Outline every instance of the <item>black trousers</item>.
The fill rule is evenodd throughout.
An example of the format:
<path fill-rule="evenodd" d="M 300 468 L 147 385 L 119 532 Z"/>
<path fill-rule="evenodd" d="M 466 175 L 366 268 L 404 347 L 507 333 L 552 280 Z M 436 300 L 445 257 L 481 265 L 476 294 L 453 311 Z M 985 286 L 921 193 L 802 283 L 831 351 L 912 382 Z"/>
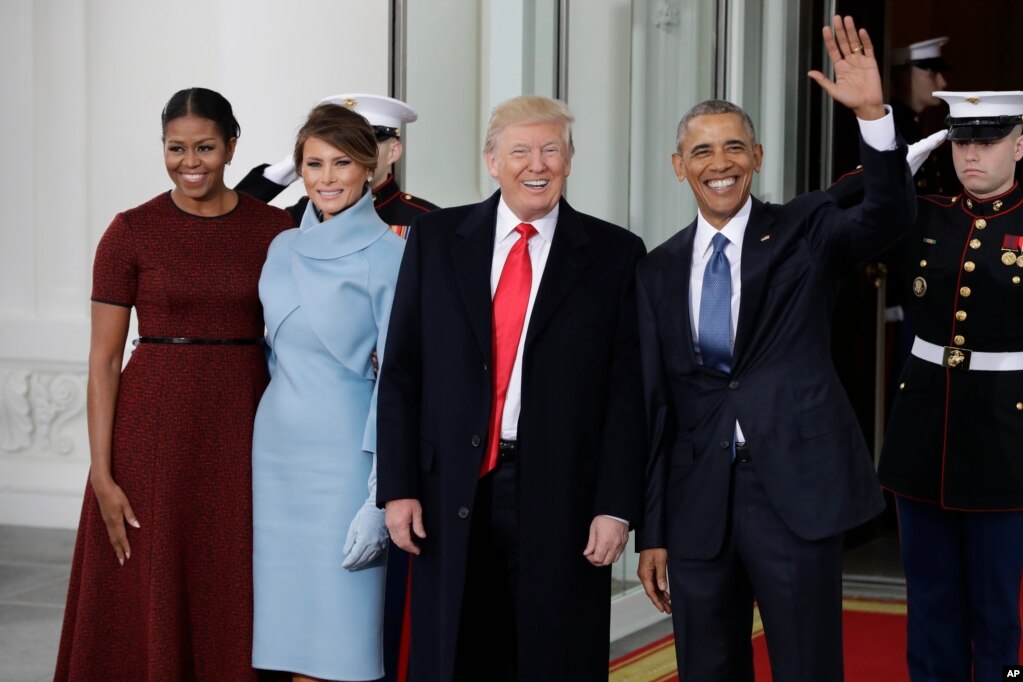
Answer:
<path fill-rule="evenodd" d="M 520 543 L 517 495 L 517 473 L 515 462 L 502 462 L 497 469 L 480 479 L 471 524 L 466 583 L 462 606 L 456 655 L 455 682 L 478 682 L 483 679 L 498 682 L 512 682 L 517 679 L 516 607 Z"/>
<path fill-rule="evenodd" d="M 794 534 L 777 515 L 766 494 L 756 470 L 756 454 L 754 450 L 751 461 L 733 463 L 729 522 L 721 553 L 706 561 L 669 556 L 668 573 L 672 598 L 677 661 L 681 679 L 690 682 L 754 682 L 751 637 L 753 603 L 756 598 L 762 618 L 773 678 L 785 682 L 839 682 L 843 677 L 841 618 L 841 576 L 842 534 L 811 542 Z"/>

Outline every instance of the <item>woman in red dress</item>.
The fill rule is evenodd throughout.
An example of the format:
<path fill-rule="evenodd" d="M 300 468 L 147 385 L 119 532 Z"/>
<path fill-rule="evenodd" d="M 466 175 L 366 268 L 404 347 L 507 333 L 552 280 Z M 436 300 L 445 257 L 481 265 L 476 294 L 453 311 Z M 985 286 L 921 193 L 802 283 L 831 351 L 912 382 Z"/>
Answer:
<path fill-rule="evenodd" d="M 286 213 L 226 187 L 223 170 L 232 157 L 240 130 L 227 100 L 212 90 L 193 88 L 175 93 L 162 112 L 164 159 L 174 189 L 116 216 L 98 245 L 94 267 L 87 409 L 91 462 L 75 550 L 55 680 L 255 680 L 251 662 L 251 438 L 254 413 L 268 380 L 263 341 L 263 320 L 257 286 L 268 245 L 276 234 L 292 225 Z M 122 373 L 122 360 L 132 306 L 136 309 L 140 339 Z"/>

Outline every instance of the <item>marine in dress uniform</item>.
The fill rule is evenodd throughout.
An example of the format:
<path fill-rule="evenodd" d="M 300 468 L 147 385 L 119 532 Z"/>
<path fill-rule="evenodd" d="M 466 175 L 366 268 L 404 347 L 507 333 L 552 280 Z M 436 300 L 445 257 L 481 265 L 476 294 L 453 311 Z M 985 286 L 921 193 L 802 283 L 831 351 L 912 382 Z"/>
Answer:
<path fill-rule="evenodd" d="M 382 181 L 373 187 L 374 206 L 379 217 L 399 236 L 407 239 L 408 229 L 415 217 L 438 208 L 435 204 L 403 191 L 393 177 L 391 167 L 403 153 L 401 138 L 401 125 L 417 120 L 417 113 L 403 101 L 378 95 L 355 93 L 345 93 L 325 98 L 321 103 L 332 103 L 348 107 L 366 118 L 374 130 L 380 151 L 377 169 L 378 176 L 386 174 Z M 276 164 L 262 164 L 252 169 L 235 188 L 266 202 L 271 201 L 297 179 L 293 161 L 290 155 Z M 296 204 L 285 209 L 299 225 L 309 197 L 302 197 Z"/>
<path fill-rule="evenodd" d="M 919 196 L 918 217 L 905 242 L 904 304 L 917 332 L 911 355 L 901 375 L 878 472 L 883 486 L 895 493 L 908 595 L 908 663 L 912 680 L 971 680 L 999 679 L 1002 666 L 1018 664 L 1020 640 L 1020 583 L 1023 570 L 1023 194 L 1012 176 L 1023 151 L 1023 92 L 936 93 L 950 105 L 949 130 L 956 170 L 965 190 L 951 197 Z"/>
<path fill-rule="evenodd" d="M 921 41 L 892 51 L 892 77 L 893 81 L 892 114 L 895 118 L 895 128 L 909 145 L 923 138 L 924 132 L 920 125 L 920 115 L 928 108 L 941 105 L 941 101 L 932 94 L 936 90 L 944 90 L 948 83 L 945 76 L 952 69 L 941 55 L 941 48 L 949 41 L 946 36 Z M 960 190 L 947 148 L 937 148 L 914 175 L 917 194 L 953 194 Z"/>

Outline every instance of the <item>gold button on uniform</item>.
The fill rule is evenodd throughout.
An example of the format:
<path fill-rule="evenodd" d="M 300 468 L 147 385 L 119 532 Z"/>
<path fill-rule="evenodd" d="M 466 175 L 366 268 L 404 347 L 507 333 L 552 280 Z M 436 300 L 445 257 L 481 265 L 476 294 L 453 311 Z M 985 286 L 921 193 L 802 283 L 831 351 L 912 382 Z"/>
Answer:
<path fill-rule="evenodd" d="M 966 261 L 964 264 L 964 270 L 967 272 L 973 272 L 975 268 L 975 263 L 972 261 Z"/>
<path fill-rule="evenodd" d="M 1022 281 L 1021 280 L 1020 276 L 1013 276 L 1012 279 L 1013 284 L 1018 284 Z"/>
<path fill-rule="evenodd" d="M 900 390 L 905 388 L 905 383 L 903 382 L 899 384 L 899 386 Z"/>
<path fill-rule="evenodd" d="M 973 207 L 973 203 L 972 202 L 969 198 L 965 200 L 965 203 L 968 208 L 972 208 Z"/>
<path fill-rule="evenodd" d="M 1019 411 L 1023 411 L 1023 402 L 1017 402 L 1016 405 L 1016 409 Z"/>
<path fill-rule="evenodd" d="M 986 220 L 983 218 L 978 218 L 975 222 L 975 227 L 978 229 L 985 229 L 987 225 Z"/>
<path fill-rule="evenodd" d="M 922 267 L 926 267 L 927 265 L 927 261 L 925 260 L 921 260 L 919 264 L 921 268 Z"/>
<path fill-rule="evenodd" d="M 969 297 L 971 294 L 971 290 L 968 286 L 964 286 L 960 288 L 959 292 L 961 296 L 965 297 Z"/>
<path fill-rule="evenodd" d="M 967 315 L 966 311 L 964 311 L 960 310 L 955 313 L 955 316 L 957 320 L 961 322 L 966 320 L 967 319 Z"/>
<path fill-rule="evenodd" d="M 975 250 L 980 248 L 981 244 L 980 240 L 975 238 L 971 240 L 970 240 L 969 244 L 970 248 L 975 249 Z"/>
<path fill-rule="evenodd" d="M 954 344 L 958 346 L 960 346 L 964 345 L 965 341 L 965 340 L 964 336 L 960 335 L 956 335 L 953 339 Z"/>

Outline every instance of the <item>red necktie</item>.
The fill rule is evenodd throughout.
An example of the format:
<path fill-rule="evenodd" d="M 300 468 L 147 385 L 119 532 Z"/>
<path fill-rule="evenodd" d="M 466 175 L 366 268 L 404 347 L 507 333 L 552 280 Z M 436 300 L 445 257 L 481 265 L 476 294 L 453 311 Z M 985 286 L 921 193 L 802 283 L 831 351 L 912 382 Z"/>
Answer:
<path fill-rule="evenodd" d="M 532 269 L 527 241 L 536 233 L 536 229 L 529 223 L 521 223 L 514 229 L 521 236 L 512 247 L 502 270 L 493 301 L 492 323 L 493 335 L 493 368 L 494 388 L 487 449 L 481 465 L 480 476 L 484 476 L 496 467 L 498 458 L 498 446 L 501 435 L 501 424 L 508 387 L 524 323 L 532 281 Z"/>

